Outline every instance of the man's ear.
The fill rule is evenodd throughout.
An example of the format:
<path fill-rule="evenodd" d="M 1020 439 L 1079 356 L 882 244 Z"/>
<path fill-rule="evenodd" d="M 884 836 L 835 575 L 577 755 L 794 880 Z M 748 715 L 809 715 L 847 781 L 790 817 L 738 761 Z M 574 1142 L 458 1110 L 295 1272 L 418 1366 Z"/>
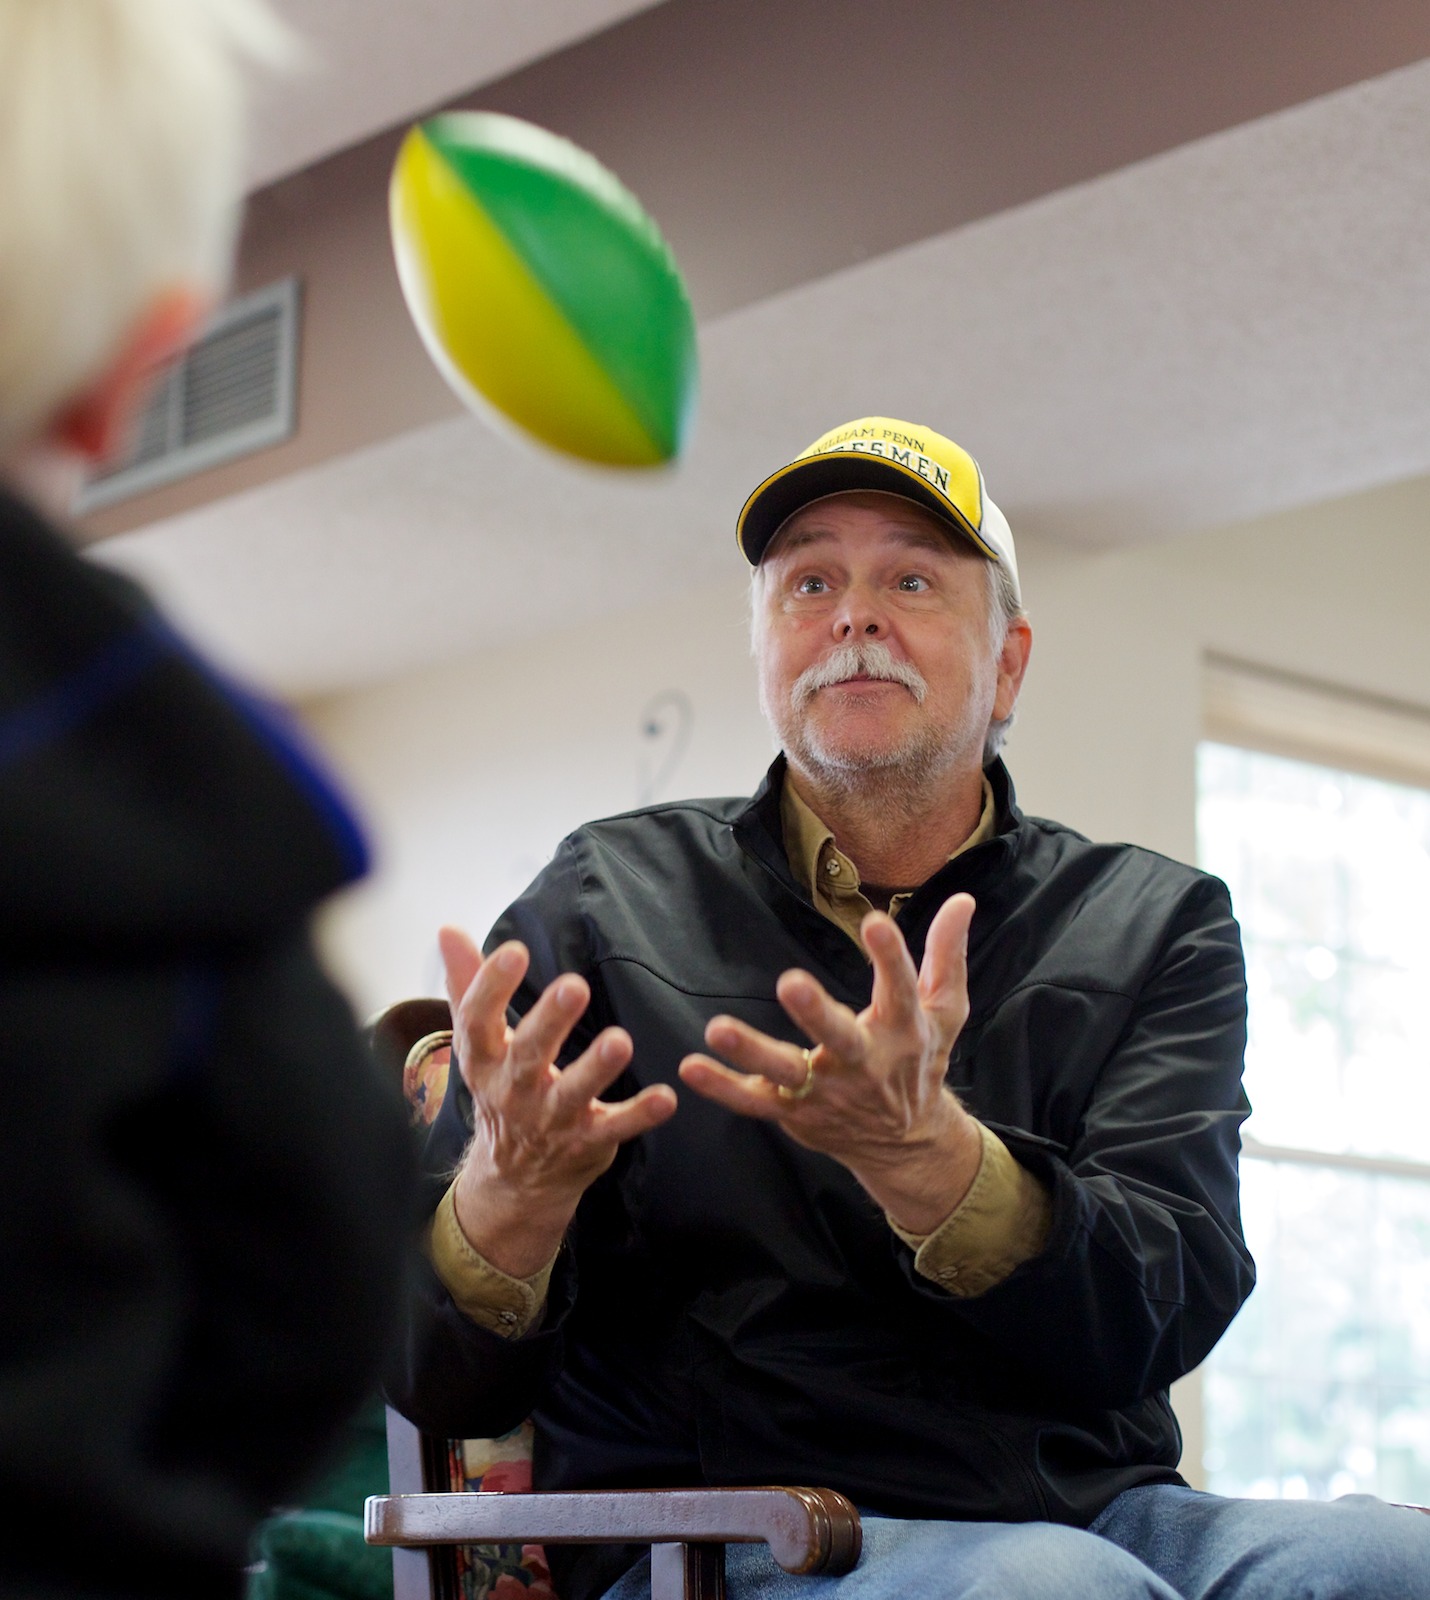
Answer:
<path fill-rule="evenodd" d="M 1030 656 L 1032 644 L 1032 628 L 1025 617 L 1014 618 L 1008 627 L 999 660 L 999 675 L 993 715 L 996 720 L 1001 720 L 1011 714 L 1016 704 Z"/>
<path fill-rule="evenodd" d="M 99 465 L 121 452 L 151 390 L 168 363 L 193 340 L 212 307 L 211 297 L 182 285 L 162 291 L 136 321 L 105 370 L 79 396 L 68 402 L 56 416 L 48 433 L 52 443 L 94 465 Z"/>

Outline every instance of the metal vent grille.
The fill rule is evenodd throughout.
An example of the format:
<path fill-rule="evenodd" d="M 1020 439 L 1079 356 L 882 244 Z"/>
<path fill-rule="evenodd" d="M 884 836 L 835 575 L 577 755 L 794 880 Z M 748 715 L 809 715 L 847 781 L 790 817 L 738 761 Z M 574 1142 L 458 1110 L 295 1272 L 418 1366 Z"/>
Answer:
<path fill-rule="evenodd" d="M 217 314 L 206 333 L 172 369 L 150 399 L 127 457 L 89 480 L 75 509 L 81 514 L 231 460 L 291 437 L 296 423 L 296 369 L 299 297 L 297 279 L 288 279 L 230 303 Z"/>

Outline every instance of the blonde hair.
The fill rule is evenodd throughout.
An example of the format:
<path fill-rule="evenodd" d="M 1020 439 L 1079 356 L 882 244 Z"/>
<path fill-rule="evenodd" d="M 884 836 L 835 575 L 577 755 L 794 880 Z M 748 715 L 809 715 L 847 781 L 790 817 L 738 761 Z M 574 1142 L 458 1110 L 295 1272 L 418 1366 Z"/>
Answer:
<path fill-rule="evenodd" d="M 262 0 L 0 0 L 0 453 L 32 440 L 113 360 L 134 323 L 164 289 L 183 287 L 219 294 L 226 284 L 242 192 L 247 60 L 277 65 L 293 53 L 290 37 Z"/>

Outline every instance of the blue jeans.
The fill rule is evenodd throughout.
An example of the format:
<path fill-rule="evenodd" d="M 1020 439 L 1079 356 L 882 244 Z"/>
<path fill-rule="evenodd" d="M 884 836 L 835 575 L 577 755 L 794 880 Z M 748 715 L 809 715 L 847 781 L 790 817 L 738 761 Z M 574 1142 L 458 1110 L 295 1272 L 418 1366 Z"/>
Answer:
<path fill-rule="evenodd" d="M 1430 1515 L 1387 1505 L 1369 1496 L 1349 1496 L 1331 1503 L 1227 1499 L 1175 1485 L 1148 1485 L 1125 1491 L 1085 1531 L 1049 1523 L 1024 1524 L 902 1520 L 865 1515 L 863 1556 L 857 1569 L 843 1578 L 790 1576 L 774 1563 L 763 1545 L 731 1545 L 727 1551 L 728 1600 L 1430 1600 Z M 648 1557 L 610 1590 L 605 1600 L 650 1600 Z"/>

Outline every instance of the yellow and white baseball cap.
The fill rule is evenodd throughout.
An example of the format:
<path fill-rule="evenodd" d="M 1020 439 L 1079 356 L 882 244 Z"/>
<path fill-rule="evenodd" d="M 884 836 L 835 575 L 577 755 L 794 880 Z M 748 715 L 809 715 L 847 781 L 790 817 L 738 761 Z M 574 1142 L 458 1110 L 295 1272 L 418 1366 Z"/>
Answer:
<path fill-rule="evenodd" d="M 742 552 L 752 565 L 758 565 L 775 534 L 791 515 L 805 505 L 830 495 L 860 490 L 881 491 L 901 496 L 930 510 L 990 560 L 1002 565 L 1018 590 L 1017 560 L 1012 534 L 1002 513 L 987 495 L 977 461 L 952 440 L 922 425 L 876 416 L 857 419 L 826 432 L 794 460 L 765 479 L 746 500 L 738 518 L 736 536 Z"/>

